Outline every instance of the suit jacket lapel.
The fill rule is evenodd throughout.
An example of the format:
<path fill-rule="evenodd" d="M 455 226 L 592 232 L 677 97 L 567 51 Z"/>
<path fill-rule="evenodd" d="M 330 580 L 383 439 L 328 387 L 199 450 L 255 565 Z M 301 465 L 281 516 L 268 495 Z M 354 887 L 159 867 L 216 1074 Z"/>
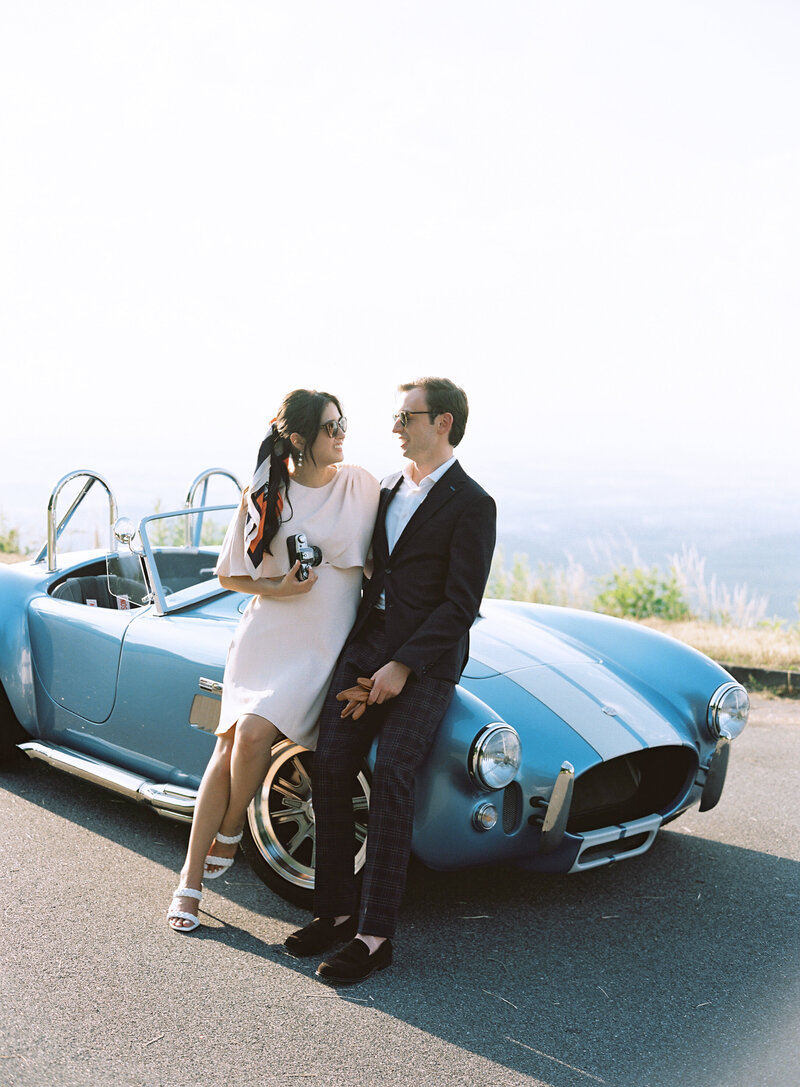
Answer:
<path fill-rule="evenodd" d="M 379 505 L 373 537 L 373 548 L 376 552 L 380 552 L 384 557 L 388 556 L 388 543 L 386 533 L 386 512 L 391 501 L 402 483 L 403 477 L 402 473 L 399 473 L 393 483 L 390 476 L 387 486 L 382 488 L 379 501 Z"/>
<path fill-rule="evenodd" d="M 454 496 L 466 475 L 457 461 L 433 487 L 409 520 L 393 549 L 393 553 L 403 546 L 419 527 L 423 524 Z"/>

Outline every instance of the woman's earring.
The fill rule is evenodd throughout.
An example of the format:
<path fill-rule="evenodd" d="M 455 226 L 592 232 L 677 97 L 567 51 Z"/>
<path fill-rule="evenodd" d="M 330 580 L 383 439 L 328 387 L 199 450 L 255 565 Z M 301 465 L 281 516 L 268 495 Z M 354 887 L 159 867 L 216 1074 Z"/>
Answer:
<path fill-rule="evenodd" d="M 304 453 L 302 449 L 297 453 L 296 464 L 298 468 L 302 467 L 304 459 Z"/>

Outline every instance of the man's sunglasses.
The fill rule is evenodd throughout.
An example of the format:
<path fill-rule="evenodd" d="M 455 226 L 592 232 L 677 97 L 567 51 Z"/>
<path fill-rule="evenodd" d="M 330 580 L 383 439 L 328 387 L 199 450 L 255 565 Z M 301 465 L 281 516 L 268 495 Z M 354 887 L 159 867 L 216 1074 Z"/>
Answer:
<path fill-rule="evenodd" d="M 347 421 L 346 417 L 341 417 L 337 420 L 327 421 L 320 426 L 320 430 L 325 430 L 330 438 L 336 438 L 340 431 L 345 435 L 347 428 Z"/>
<path fill-rule="evenodd" d="M 406 428 L 409 420 L 409 416 L 419 414 L 430 414 L 430 411 L 410 411 L 402 410 L 393 414 L 393 419 L 395 423 L 399 422 L 402 427 Z"/>

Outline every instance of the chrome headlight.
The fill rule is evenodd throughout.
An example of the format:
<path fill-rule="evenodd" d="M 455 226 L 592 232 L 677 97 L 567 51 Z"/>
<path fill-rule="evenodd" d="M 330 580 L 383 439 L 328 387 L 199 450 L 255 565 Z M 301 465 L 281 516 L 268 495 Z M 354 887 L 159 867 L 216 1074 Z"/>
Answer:
<path fill-rule="evenodd" d="M 707 710 L 707 723 L 709 731 L 716 741 L 725 731 L 732 738 L 737 737 L 743 730 L 747 723 L 750 706 L 748 694 L 739 683 L 729 682 L 719 687 L 712 696 Z"/>
<path fill-rule="evenodd" d="M 496 723 L 488 726 L 477 735 L 470 750 L 469 761 L 469 769 L 472 777 L 480 787 L 491 790 L 504 788 L 514 779 L 521 765 L 521 740 L 515 729 L 505 724 Z"/>

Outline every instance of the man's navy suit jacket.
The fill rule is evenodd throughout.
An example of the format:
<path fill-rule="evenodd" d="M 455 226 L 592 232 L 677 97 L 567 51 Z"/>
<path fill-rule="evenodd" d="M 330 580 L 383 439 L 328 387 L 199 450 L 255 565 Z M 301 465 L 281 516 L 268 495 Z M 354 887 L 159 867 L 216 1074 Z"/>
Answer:
<path fill-rule="evenodd" d="M 456 462 L 434 485 L 412 516 L 389 555 L 385 524 L 387 508 L 402 482 L 402 472 L 388 477 L 382 482 L 378 514 L 372 542 L 374 570 L 366 586 L 349 642 L 354 640 L 380 596 L 385 589 L 387 658 L 407 665 L 417 676 L 427 676 L 458 682 L 469 657 L 469 630 L 476 618 L 489 573 L 495 541 L 496 510 L 494 501 Z"/>

